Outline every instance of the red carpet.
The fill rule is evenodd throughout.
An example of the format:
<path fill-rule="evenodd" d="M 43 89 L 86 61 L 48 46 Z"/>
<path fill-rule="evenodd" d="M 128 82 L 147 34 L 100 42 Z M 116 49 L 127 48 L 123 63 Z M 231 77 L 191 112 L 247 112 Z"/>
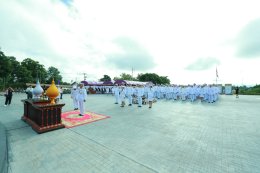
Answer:
<path fill-rule="evenodd" d="M 85 112 L 84 116 L 79 116 L 79 112 L 78 110 L 76 111 L 63 112 L 61 116 L 62 124 L 64 124 L 66 128 L 71 128 L 77 126 L 82 125 L 93 122 L 104 119 L 109 118 L 111 117 L 99 114 L 92 112 L 88 112 L 90 111 Z"/>

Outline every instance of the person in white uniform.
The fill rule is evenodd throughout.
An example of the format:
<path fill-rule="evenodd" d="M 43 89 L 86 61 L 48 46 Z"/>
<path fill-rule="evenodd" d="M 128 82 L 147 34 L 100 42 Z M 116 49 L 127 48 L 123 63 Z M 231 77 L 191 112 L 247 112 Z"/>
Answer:
<path fill-rule="evenodd" d="M 194 85 L 190 87 L 189 91 L 190 97 L 190 101 L 193 102 L 195 101 L 196 95 L 196 86 L 194 83 Z"/>
<path fill-rule="evenodd" d="M 31 85 L 26 89 L 27 99 L 32 99 L 33 95 L 32 92 L 33 94 L 33 89 Z"/>
<path fill-rule="evenodd" d="M 126 89 L 126 95 L 128 99 L 129 105 L 127 106 L 132 106 L 132 103 L 134 91 L 133 87 L 130 85 L 128 85 Z"/>
<path fill-rule="evenodd" d="M 85 100 L 86 102 L 87 94 L 86 89 L 84 88 L 82 83 L 81 83 L 77 93 L 77 98 L 79 105 L 80 112 L 79 116 L 84 116 L 85 109 L 84 104 Z"/>
<path fill-rule="evenodd" d="M 187 95 L 187 88 L 184 86 L 182 86 L 181 91 L 181 100 L 184 101 L 186 100 L 186 95 L 187 97 L 186 93 Z"/>
<path fill-rule="evenodd" d="M 126 92 L 125 86 L 122 86 L 121 89 L 120 93 L 121 107 L 124 107 L 125 106 L 125 102 Z"/>
<path fill-rule="evenodd" d="M 74 84 L 71 90 L 71 97 L 73 100 L 73 102 L 74 110 L 78 110 L 78 106 L 77 93 L 77 86 L 75 85 Z"/>
<path fill-rule="evenodd" d="M 154 99 L 154 91 L 151 85 L 148 90 L 147 96 L 149 97 L 147 98 L 149 103 L 149 108 L 152 108 L 152 104 Z"/>
<path fill-rule="evenodd" d="M 144 94 L 144 89 L 140 84 L 139 87 L 137 89 L 137 95 L 138 103 L 138 107 L 142 107 L 142 98 Z"/>
<path fill-rule="evenodd" d="M 116 102 L 114 103 L 117 104 L 119 103 L 119 93 L 120 95 L 119 86 L 118 88 L 117 84 L 113 87 L 113 91 L 112 91 L 115 97 Z"/>
<path fill-rule="evenodd" d="M 214 90 L 213 89 L 212 85 L 209 85 L 208 92 L 208 103 L 213 103 Z"/>

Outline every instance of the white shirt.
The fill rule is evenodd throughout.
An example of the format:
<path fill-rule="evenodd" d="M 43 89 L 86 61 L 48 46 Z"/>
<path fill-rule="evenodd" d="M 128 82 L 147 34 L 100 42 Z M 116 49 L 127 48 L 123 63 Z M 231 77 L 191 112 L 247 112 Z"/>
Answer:
<path fill-rule="evenodd" d="M 82 101 L 86 100 L 87 95 L 86 90 L 85 88 L 78 88 L 77 92 L 77 96 L 76 96 L 78 101 Z"/>
<path fill-rule="evenodd" d="M 77 95 L 77 88 L 72 88 L 71 91 L 71 97 L 74 99 L 76 99 Z"/>

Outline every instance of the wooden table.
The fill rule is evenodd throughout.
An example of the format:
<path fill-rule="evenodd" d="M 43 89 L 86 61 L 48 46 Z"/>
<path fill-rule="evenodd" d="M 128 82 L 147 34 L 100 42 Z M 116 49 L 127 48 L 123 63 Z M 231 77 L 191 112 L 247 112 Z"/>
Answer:
<path fill-rule="evenodd" d="M 58 129 L 66 127 L 62 124 L 61 120 L 61 116 L 62 108 L 65 104 L 50 104 L 50 100 L 42 100 L 36 99 L 38 100 L 32 99 L 26 99 L 21 101 L 24 103 L 24 113 L 21 119 L 27 123 L 38 133 L 48 132 L 49 131 Z"/>

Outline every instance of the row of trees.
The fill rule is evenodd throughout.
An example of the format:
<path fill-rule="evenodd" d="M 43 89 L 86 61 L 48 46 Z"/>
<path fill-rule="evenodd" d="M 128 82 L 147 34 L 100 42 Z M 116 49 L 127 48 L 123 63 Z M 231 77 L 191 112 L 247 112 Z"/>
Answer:
<path fill-rule="evenodd" d="M 256 85 L 252 87 L 240 86 L 239 89 L 239 93 L 245 95 L 260 95 L 260 85 Z"/>
<path fill-rule="evenodd" d="M 137 81 L 148 82 L 146 81 L 153 82 L 155 84 L 170 84 L 170 81 L 167 76 L 160 76 L 154 73 L 137 74 L 139 75 L 136 78 L 129 74 L 123 73 L 119 76 L 121 77 L 114 77 L 113 81 L 114 80 L 126 80 Z M 104 75 L 104 77 L 99 80 L 102 81 L 111 81 L 111 80 L 110 76 L 106 75 Z"/>
<path fill-rule="evenodd" d="M 30 58 L 26 58 L 21 62 L 17 61 L 14 56 L 6 56 L 0 49 L 0 91 L 10 86 L 14 88 L 19 88 L 23 89 L 26 87 L 26 83 L 35 83 L 38 78 L 41 83 L 51 83 L 53 77 L 57 83 L 58 80 L 60 84 L 69 84 L 62 81 L 62 77 L 58 69 L 52 66 L 47 69 L 45 69 L 44 65 Z M 170 80 L 165 76 L 160 76 L 154 73 L 139 74 L 136 78 L 129 74 L 123 73 L 118 77 L 114 77 L 113 80 L 119 80 L 117 79 L 125 80 L 144 81 L 142 82 L 150 81 L 156 84 L 169 84 Z M 111 77 L 105 74 L 104 77 L 99 80 L 101 81 L 111 81 Z"/>
<path fill-rule="evenodd" d="M 37 61 L 32 60 L 31 58 L 27 58 L 22 61 L 23 62 L 18 62 L 15 57 L 11 56 L 7 56 L 3 53 L 5 52 L 0 51 L 0 89 L 2 90 L 10 86 L 14 88 L 24 88 L 26 87 L 25 83 L 35 83 L 38 77 L 41 83 L 51 83 L 52 78 L 54 78 L 56 82 L 57 81 L 61 81 L 59 82 L 62 83 L 62 77 L 58 69 L 52 66 L 47 69 L 45 69 L 44 65 L 41 64 Z"/>

